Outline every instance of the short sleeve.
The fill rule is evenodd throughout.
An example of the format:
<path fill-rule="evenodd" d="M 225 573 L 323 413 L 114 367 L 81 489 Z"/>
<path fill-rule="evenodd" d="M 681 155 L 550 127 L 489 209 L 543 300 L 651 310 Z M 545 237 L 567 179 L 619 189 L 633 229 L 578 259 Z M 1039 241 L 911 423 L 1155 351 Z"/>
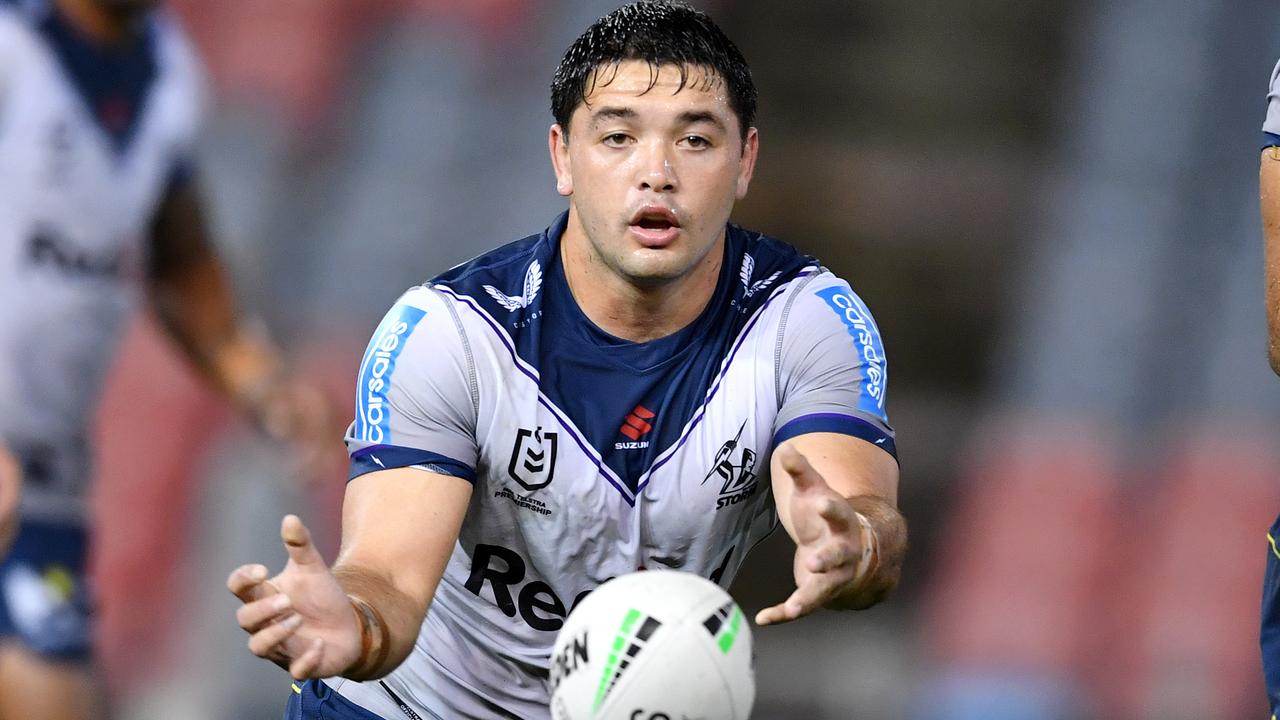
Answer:
<path fill-rule="evenodd" d="M 1267 109 L 1265 118 L 1262 128 L 1264 134 L 1263 147 L 1280 146 L 1280 62 L 1278 62 L 1271 75 L 1269 90 L 1267 97 Z"/>
<path fill-rule="evenodd" d="M 474 481 L 478 450 L 475 431 L 478 403 L 474 366 L 463 330 L 448 301 L 428 287 L 417 287 L 401 297 L 379 324 L 362 358 L 358 374 L 355 419 L 347 431 L 346 442 L 351 459 L 350 478 L 387 468 L 412 467 Z"/>
<path fill-rule="evenodd" d="M 793 437 L 813 432 L 834 432 L 856 436 L 878 446 L 897 458 L 894 432 L 889 423 L 885 404 L 888 376 L 884 347 L 878 328 L 868 308 L 844 281 L 825 271 L 797 289 L 785 307 L 778 334 L 777 369 L 777 394 L 780 406 L 774 429 L 775 446 Z"/>

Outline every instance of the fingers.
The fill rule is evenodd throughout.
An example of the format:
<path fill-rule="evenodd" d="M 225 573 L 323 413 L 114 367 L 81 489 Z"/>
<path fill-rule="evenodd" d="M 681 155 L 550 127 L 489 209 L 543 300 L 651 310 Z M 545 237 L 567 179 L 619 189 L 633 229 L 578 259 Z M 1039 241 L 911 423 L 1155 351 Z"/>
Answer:
<path fill-rule="evenodd" d="M 825 482 L 808 461 L 800 452 L 790 445 L 785 444 L 777 451 L 783 468 L 793 480 L 796 490 L 800 492 L 826 486 Z"/>
<path fill-rule="evenodd" d="M 315 638 L 307 649 L 289 664 L 289 671 L 292 677 L 299 680 L 310 678 L 316 675 L 323 657 L 324 644 L 322 638 Z"/>
<path fill-rule="evenodd" d="M 787 600 L 780 604 L 761 610 L 756 616 L 756 623 L 763 626 L 793 621 L 818 609 L 816 605 L 812 607 L 797 597 L 801 589 L 797 589 Z"/>
<path fill-rule="evenodd" d="M 291 561 L 300 566 L 325 566 L 324 561 L 312 542 L 310 533 L 297 516 L 290 514 L 283 519 L 281 529 L 281 537 Z"/>
<path fill-rule="evenodd" d="M 805 569 L 812 573 L 828 573 L 834 570 L 846 567 L 852 568 L 860 558 L 862 549 L 854 547 L 850 542 L 836 541 L 827 543 L 813 552 L 811 556 L 804 562 Z"/>
<path fill-rule="evenodd" d="M 822 607 L 832 596 L 837 583 L 834 577 L 827 575 L 813 575 L 800 585 L 785 602 L 760 611 L 755 618 L 758 625 L 776 624 L 792 621 L 812 613 Z"/>
<path fill-rule="evenodd" d="M 227 581 L 227 587 L 232 593 L 243 602 L 249 603 L 259 599 L 270 593 L 270 586 L 265 583 L 268 573 L 267 568 L 259 564 L 247 564 L 239 567 L 230 574 Z"/>
<path fill-rule="evenodd" d="M 787 622 L 796 618 L 788 616 L 785 603 L 763 609 L 756 614 L 755 621 L 757 625 L 764 626 Z"/>
<path fill-rule="evenodd" d="M 236 617 L 240 626 L 248 632 L 255 633 L 269 622 L 277 618 L 291 607 L 291 600 L 286 594 L 277 594 L 241 606 L 236 613 Z"/>
<path fill-rule="evenodd" d="M 846 500 L 837 496 L 831 496 L 820 501 L 817 509 L 818 515 L 827 521 L 833 531 L 840 532 L 846 531 L 858 524 L 855 516 L 855 512 Z"/>
<path fill-rule="evenodd" d="M 248 646 L 251 652 L 260 657 L 270 657 L 280 644 L 289 638 L 302 624 L 302 617 L 296 614 L 292 614 L 279 622 L 272 623 L 250 636 Z"/>

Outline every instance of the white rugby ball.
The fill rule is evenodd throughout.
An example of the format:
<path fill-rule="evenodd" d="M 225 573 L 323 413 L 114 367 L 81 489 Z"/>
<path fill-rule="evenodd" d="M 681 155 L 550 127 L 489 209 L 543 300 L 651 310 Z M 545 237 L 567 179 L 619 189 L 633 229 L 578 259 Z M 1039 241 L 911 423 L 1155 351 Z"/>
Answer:
<path fill-rule="evenodd" d="M 551 710 L 554 720 L 748 720 L 755 698 L 752 638 L 748 621 L 732 598 L 716 584 L 693 574 L 668 570 L 634 572 L 611 580 L 589 594 L 572 611 L 558 635 L 551 656 Z"/>

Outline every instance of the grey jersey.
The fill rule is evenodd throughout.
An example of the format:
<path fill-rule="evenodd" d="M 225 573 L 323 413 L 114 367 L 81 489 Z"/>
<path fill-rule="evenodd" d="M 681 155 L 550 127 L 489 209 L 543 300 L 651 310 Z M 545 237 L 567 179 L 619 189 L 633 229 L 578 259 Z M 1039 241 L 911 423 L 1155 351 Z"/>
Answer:
<path fill-rule="evenodd" d="M 195 60 L 184 38 L 168 20 L 156 17 L 149 22 L 144 40 L 130 53 L 96 53 L 44 2 L 26 2 L 19 7 L 0 0 L 0 435 L 25 466 L 24 514 L 79 519 L 89 470 L 86 442 L 93 411 L 123 323 L 138 301 L 146 258 L 145 237 L 162 192 L 189 151 L 197 120 L 198 86 Z"/>
<path fill-rule="evenodd" d="M 388 719 L 407 717 L 399 702 L 422 717 L 547 718 L 549 650 L 566 615 L 584 595 L 608 579 L 641 568 L 678 568 L 728 586 L 747 554 L 777 523 L 767 461 L 778 442 L 809 432 L 845 432 L 896 453 L 884 406 L 887 377 L 883 347 L 872 316 L 846 283 L 778 241 L 730 227 L 719 285 L 707 311 L 687 329 L 652 343 L 627 343 L 602 332 L 582 315 L 566 285 L 557 250 L 564 216 L 548 231 L 495 251 L 403 295 L 374 334 L 360 371 L 357 416 L 347 436 L 354 474 L 405 466 L 467 478 L 476 485 L 458 540 L 410 658 L 381 682 L 326 681 L 349 699 Z"/>

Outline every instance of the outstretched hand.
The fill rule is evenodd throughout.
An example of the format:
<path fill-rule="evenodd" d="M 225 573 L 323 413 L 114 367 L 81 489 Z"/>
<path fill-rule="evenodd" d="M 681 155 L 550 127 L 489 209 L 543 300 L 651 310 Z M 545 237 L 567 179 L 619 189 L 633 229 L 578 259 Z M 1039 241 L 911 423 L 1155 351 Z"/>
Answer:
<path fill-rule="evenodd" d="M 858 570 L 865 553 L 872 553 L 874 548 L 864 548 L 861 518 L 845 498 L 835 492 L 800 452 L 788 445 L 778 449 L 782 469 L 793 479 L 794 490 L 789 500 L 790 516 L 797 546 L 793 566 L 796 589 L 785 602 L 762 610 L 755 616 L 758 625 L 770 625 L 795 620 L 825 606 L 860 608 L 874 604 L 875 598 L 857 593 Z"/>
<path fill-rule="evenodd" d="M 268 569 L 260 564 L 243 565 L 232 572 L 227 581 L 228 589 L 244 603 L 236 612 L 238 624 L 250 635 L 248 646 L 254 654 L 271 660 L 288 670 L 295 679 L 330 677 L 341 674 L 358 660 L 361 649 L 361 632 L 350 600 L 316 549 L 306 528 L 296 515 L 288 515 L 283 520 L 280 533 L 289 558 L 283 571 L 268 580 Z"/>

